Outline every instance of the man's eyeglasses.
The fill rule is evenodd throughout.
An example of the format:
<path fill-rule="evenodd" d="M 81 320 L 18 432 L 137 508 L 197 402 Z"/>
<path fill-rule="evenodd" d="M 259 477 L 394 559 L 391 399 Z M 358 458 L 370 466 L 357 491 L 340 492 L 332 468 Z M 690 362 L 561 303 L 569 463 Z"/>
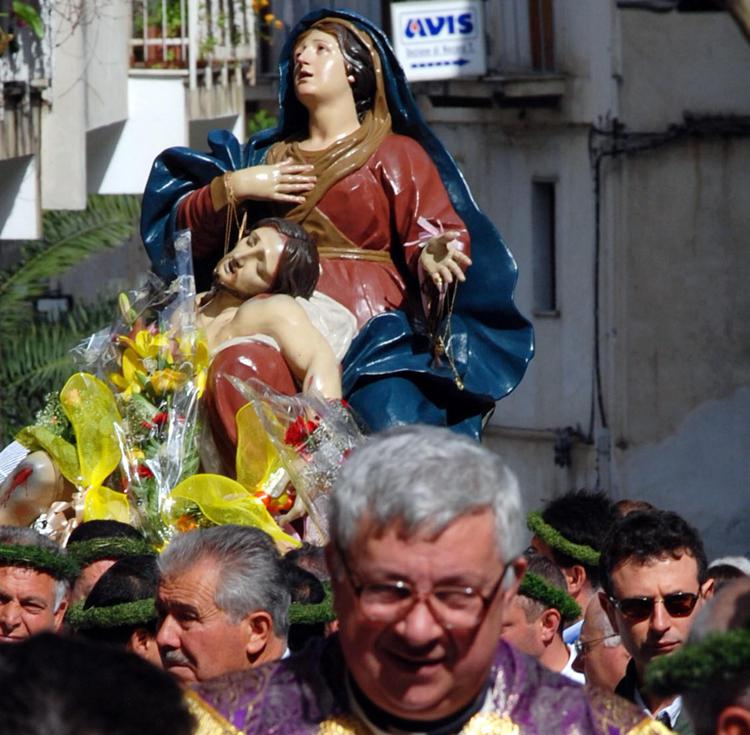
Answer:
<path fill-rule="evenodd" d="M 579 640 L 575 642 L 574 647 L 577 655 L 584 658 L 590 651 L 594 647 L 598 644 L 611 639 L 617 638 L 619 643 L 620 634 L 612 633 L 602 637 L 586 640 Z"/>
<path fill-rule="evenodd" d="M 496 595 L 510 565 L 505 565 L 499 577 L 488 595 L 484 596 L 475 588 L 468 586 L 441 585 L 426 593 L 416 592 L 410 584 L 404 581 L 363 583 L 356 582 L 342 550 L 338 549 L 338 554 L 350 584 L 358 600 L 361 612 L 370 622 L 393 623 L 405 618 L 418 601 L 424 601 L 429 607 L 435 619 L 446 629 L 459 629 L 466 630 L 476 628 L 483 622 L 486 612 Z"/>
<path fill-rule="evenodd" d="M 634 622 L 643 621 L 651 616 L 657 603 L 662 603 L 667 613 L 672 617 L 687 617 L 692 613 L 700 597 L 700 593 L 693 593 L 677 592 L 660 598 L 646 597 L 632 597 L 619 600 L 613 597 L 609 598 L 611 602 L 621 613 L 627 619 Z"/>

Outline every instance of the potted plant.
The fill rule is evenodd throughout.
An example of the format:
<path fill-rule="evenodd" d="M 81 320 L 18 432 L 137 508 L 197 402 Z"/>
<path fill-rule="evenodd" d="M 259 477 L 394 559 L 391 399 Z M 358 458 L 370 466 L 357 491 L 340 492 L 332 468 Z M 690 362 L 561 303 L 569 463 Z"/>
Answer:
<path fill-rule="evenodd" d="M 29 3 L 22 0 L 13 0 L 10 12 L 0 12 L 0 18 L 4 17 L 9 18 L 7 30 L 0 27 L 0 56 L 9 50 L 12 54 L 18 50 L 18 43 L 15 28 L 16 24 L 21 27 L 28 26 L 38 39 L 44 38 L 44 25 L 37 9 Z"/>

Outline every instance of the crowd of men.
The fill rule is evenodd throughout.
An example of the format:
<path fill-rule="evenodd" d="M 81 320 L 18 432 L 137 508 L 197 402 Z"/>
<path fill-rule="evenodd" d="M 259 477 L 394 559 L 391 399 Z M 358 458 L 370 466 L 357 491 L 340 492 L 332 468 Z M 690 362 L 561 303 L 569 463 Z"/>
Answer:
<path fill-rule="evenodd" d="M 346 461 L 331 499 L 328 546 L 283 553 L 257 528 L 227 525 L 178 534 L 158 555 L 135 528 L 109 520 L 81 523 L 64 548 L 29 528 L 0 527 L 0 733 L 185 734 L 432 733 L 682 733 L 740 735 L 750 733 L 750 565 L 744 557 L 721 559 L 710 566 L 698 531 L 678 514 L 635 501 L 612 503 L 603 493 L 572 491 L 524 517 L 518 480 L 498 455 L 442 429 L 414 426 L 374 436 Z"/>

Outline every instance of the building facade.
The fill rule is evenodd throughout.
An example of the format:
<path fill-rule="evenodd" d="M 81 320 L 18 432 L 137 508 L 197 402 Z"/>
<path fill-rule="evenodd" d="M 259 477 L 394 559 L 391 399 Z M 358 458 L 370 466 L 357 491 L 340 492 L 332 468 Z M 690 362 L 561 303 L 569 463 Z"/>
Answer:
<path fill-rule="evenodd" d="M 491 107 L 446 107 L 447 98 L 426 106 L 427 115 L 459 161 L 481 206 L 490 213 L 520 264 L 517 301 L 536 326 L 536 355 L 516 392 L 500 402 L 485 434 L 485 442 L 507 457 L 531 492 L 527 500 L 530 507 L 572 488 L 599 487 L 617 498 L 640 498 L 684 514 L 704 533 L 710 553 L 748 553 L 750 460 L 750 300 L 744 285 L 750 276 L 750 85 L 750 44 L 726 12 L 652 13 L 607 2 L 562 1 L 553 5 L 554 71 L 565 79 L 564 91 L 553 105 L 531 99 L 520 104 L 496 95 Z M 501 27 L 489 27 L 490 37 L 502 37 Z"/>
<path fill-rule="evenodd" d="M 750 522 L 745 514 L 750 488 L 750 211 L 750 43 L 727 12 L 694 12 L 701 2 L 673 3 L 673 12 L 651 13 L 648 6 L 667 8 L 671 3 L 621 0 L 489 0 L 482 4 L 487 36 L 487 74 L 481 77 L 416 83 L 413 87 L 425 116 L 457 160 L 477 200 L 500 230 L 519 263 L 516 302 L 535 325 L 537 353 L 518 389 L 500 402 L 486 428 L 484 442 L 505 456 L 521 478 L 529 508 L 575 487 L 601 488 L 616 498 L 640 498 L 683 514 L 703 532 L 710 554 L 750 553 Z M 0 237 L 20 237 L 17 223 L 37 223 L 39 207 L 82 207 L 86 192 L 141 193 L 152 157 L 166 146 L 184 144 L 200 148 L 210 127 L 228 127 L 244 137 L 243 99 L 250 109 L 275 107 L 275 63 L 284 32 L 260 39 L 220 36 L 227 16 L 216 4 L 183 0 L 168 33 L 166 0 L 162 3 L 162 35 L 148 30 L 147 11 L 136 36 L 134 18 L 145 6 L 113 0 L 110 28 L 95 36 L 85 27 L 67 35 L 75 48 L 61 61 L 64 44 L 42 56 L 47 87 L 29 77 L 26 132 L 9 140 L 7 93 L 0 156 Z M 308 0 L 274 0 L 272 13 L 288 28 L 309 9 L 337 4 Z M 389 27 L 394 11 L 386 0 L 349 0 L 346 5 Z M 194 64 L 167 68 L 188 46 L 199 49 Z M 191 35 L 181 24 L 213 7 Z M 37 196 L 25 219 L 13 209 Z M 123 52 L 107 66 L 99 61 L 115 48 Z M 82 82 L 79 63 L 94 58 Z M 156 53 L 156 66 L 146 63 L 150 51 Z"/>
<path fill-rule="evenodd" d="M 3 6 L 11 3 L 0 0 L 0 42 L 10 26 L 15 44 L 0 53 L 0 80 L 4 92 L 0 109 L 0 241 L 39 238 L 42 209 L 84 209 L 88 194 L 141 194 L 152 162 L 161 149 L 174 145 L 201 145 L 210 128 L 229 128 L 242 137 L 245 127 L 243 85 L 253 78 L 256 49 L 256 17 L 251 0 L 99 0 L 32 3 L 43 25 L 43 36 L 38 38 Z"/>

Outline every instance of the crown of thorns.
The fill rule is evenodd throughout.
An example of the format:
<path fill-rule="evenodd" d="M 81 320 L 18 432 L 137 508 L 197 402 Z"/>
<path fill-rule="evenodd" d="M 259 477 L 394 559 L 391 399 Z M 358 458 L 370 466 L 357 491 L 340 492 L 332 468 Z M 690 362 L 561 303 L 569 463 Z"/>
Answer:
<path fill-rule="evenodd" d="M 102 559 L 120 559 L 131 556 L 144 555 L 156 555 L 155 549 L 144 539 L 133 538 L 124 536 L 111 536 L 107 537 L 98 537 L 69 543 L 67 549 L 68 555 L 72 558 L 82 567 Z"/>
<path fill-rule="evenodd" d="M 100 607 L 94 606 L 86 608 L 83 601 L 73 604 L 66 614 L 66 621 L 74 630 L 81 630 L 145 625 L 157 619 L 157 614 L 155 604 L 155 599 L 151 597 L 135 601 Z"/>
<path fill-rule="evenodd" d="M 573 620 L 579 617 L 581 613 L 581 608 L 570 595 L 558 587 L 550 583 L 542 577 L 532 572 L 526 572 L 519 588 L 519 594 L 538 601 L 549 607 L 557 609 L 564 620 Z"/>
<path fill-rule="evenodd" d="M 750 667 L 750 629 L 743 628 L 709 634 L 700 642 L 687 644 L 670 656 L 660 657 L 651 662 L 646 671 L 645 682 L 650 691 L 658 694 L 679 692 L 711 686 L 719 686 L 731 680 L 741 672 L 747 672 Z"/>
<path fill-rule="evenodd" d="M 544 520 L 540 512 L 534 511 L 527 514 L 527 527 L 549 546 L 585 564 L 592 566 L 598 565 L 601 553 L 590 546 L 583 544 L 577 544 L 568 540 L 558 531 Z"/>
<path fill-rule="evenodd" d="M 79 572 L 79 568 L 75 561 L 64 553 L 51 550 L 40 546 L 26 545 L 0 544 L 0 565 L 27 567 L 46 573 L 59 580 L 72 580 L 76 578 Z"/>

